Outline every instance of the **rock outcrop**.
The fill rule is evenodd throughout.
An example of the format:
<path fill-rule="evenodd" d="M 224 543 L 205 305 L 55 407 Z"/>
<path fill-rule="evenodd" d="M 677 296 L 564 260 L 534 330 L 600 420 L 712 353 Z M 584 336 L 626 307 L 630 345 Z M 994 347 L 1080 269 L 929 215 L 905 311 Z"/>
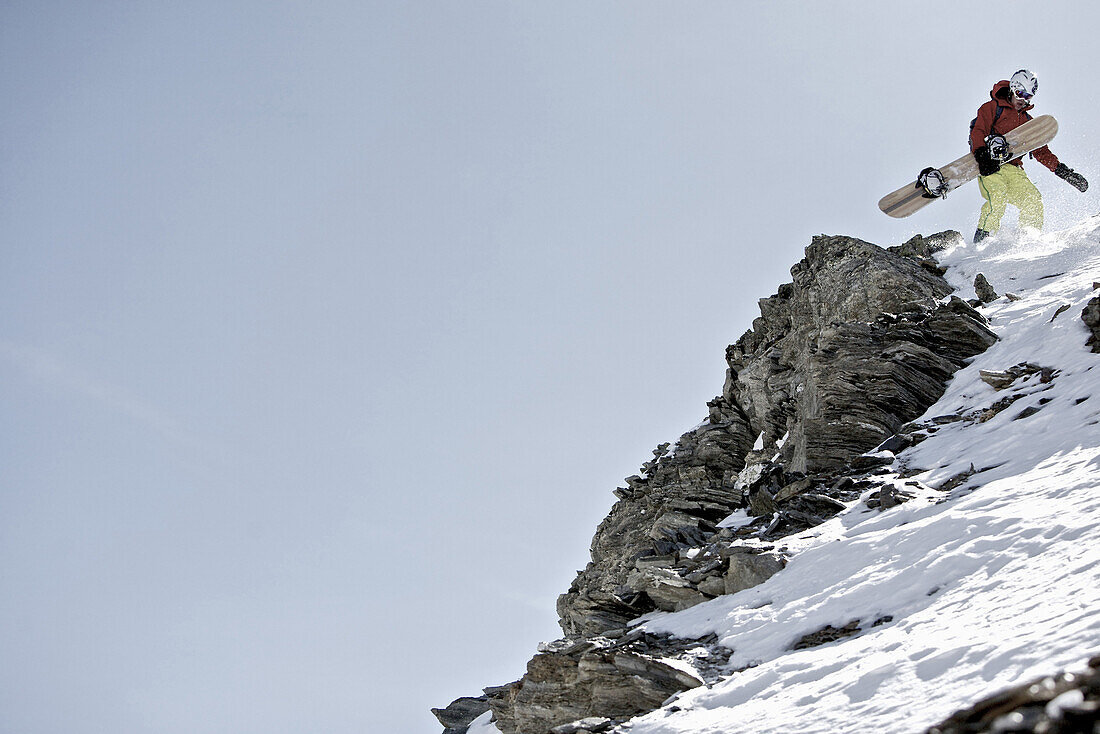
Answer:
<path fill-rule="evenodd" d="M 484 695 L 479 697 L 464 697 L 457 699 L 444 709 L 433 708 L 432 712 L 444 727 L 444 734 L 464 734 L 472 721 L 489 710 L 488 697 Z"/>
<path fill-rule="evenodd" d="M 489 700 L 496 715 L 496 726 L 503 732 L 547 732 L 556 727 L 586 719 L 615 722 L 657 708 L 672 695 L 702 685 L 704 681 L 697 675 L 684 670 L 685 665 L 672 664 L 675 659 L 687 656 L 708 657 L 714 655 L 697 641 L 675 641 L 640 635 L 616 641 L 600 638 L 562 641 L 545 646 L 528 664 L 527 673 L 521 681 L 496 690 Z M 728 652 L 714 656 L 716 662 L 725 662 Z"/>
<path fill-rule="evenodd" d="M 566 636 L 598 635 L 624 626 L 629 620 L 654 609 L 668 609 L 706 597 L 672 583 L 645 584 L 655 579 L 652 564 L 678 550 L 702 545 L 717 532 L 716 524 L 744 503 L 738 476 L 748 463 L 770 458 L 786 472 L 818 475 L 843 468 L 850 460 L 880 443 L 942 396 L 946 380 L 972 356 L 986 349 L 996 339 L 980 315 L 960 298 L 947 298 L 952 291 L 931 256 L 951 234 L 927 239 L 918 238 L 892 252 L 848 237 L 816 237 L 806 251 L 806 257 L 791 269 L 795 280 L 760 302 L 761 315 L 750 330 L 727 350 L 728 375 L 721 395 L 710 402 L 708 419 L 632 477 L 616 493 L 620 499 L 597 530 L 591 549 L 592 561 L 557 603 L 561 625 Z"/>
<path fill-rule="evenodd" d="M 911 496 L 878 476 L 897 451 L 921 439 L 921 430 L 909 425 L 943 394 L 948 377 L 997 338 L 970 304 L 954 296 L 932 254 L 959 234 L 945 233 L 928 238 L 918 237 L 890 251 L 850 237 L 816 237 L 791 271 L 794 280 L 760 303 L 760 315 L 746 333 L 726 350 L 727 374 L 721 394 L 708 403 L 708 418 L 673 444 L 664 444 L 615 494 L 619 498 L 591 541 L 591 561 L 557 603 L 564 639 L 543 647 L 517 682 L 485 691 L 498 728 L 506 734 L 544 734 L 552 730 L 591 731 L 581 722 L 598 722 L 603 728 L 655 707 L 679 691 L 703 684 L 729 653 L 714 642 L 639 638 L 629 622 L 653 610 L 675 611 L 765 582 L 787 563 L 777 539 L 820 523 L 863 497 L 868 506 L 886 510 Z"/>

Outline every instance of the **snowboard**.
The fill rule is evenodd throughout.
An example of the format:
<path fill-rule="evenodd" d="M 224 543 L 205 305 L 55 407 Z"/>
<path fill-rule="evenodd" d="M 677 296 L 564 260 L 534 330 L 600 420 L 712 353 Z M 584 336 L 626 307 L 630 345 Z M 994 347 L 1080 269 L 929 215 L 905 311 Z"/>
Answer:
<path fill-rule="evenodd" d="M 1009 161 L 1017 159 L 1050 142 L 1058 132 L 1058 123 L 1052 115 L 1042 115 L 1027 122 L 1004 135 L 1011 151 Z M 904 218 L 923 208 L 939 197 L 928 197 L 920 182 L 914 181 L 887 195 L 879 201 L 879 209 L 891 217 Z M 967 154 L 937 169 L 947 183 L 947 193 L 979 176 L 978 164 L 972 153 Z"/>

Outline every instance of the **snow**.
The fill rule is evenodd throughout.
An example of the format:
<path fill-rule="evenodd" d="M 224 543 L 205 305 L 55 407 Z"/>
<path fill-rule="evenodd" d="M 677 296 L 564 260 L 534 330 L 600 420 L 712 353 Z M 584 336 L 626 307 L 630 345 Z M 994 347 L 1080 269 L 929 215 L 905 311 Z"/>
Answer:
<path fill-rule="evenodd" d="M 750 524 L 756 519 L 749 516 L 746 509 L 739 509 L 717 524 L 718 528 L 729 528 L 735 530 Z"/>
<path fill-rule="evenodd" d="M 745 466 L 739 473 L 734 483 L 734 489 L 738 491 L 742 490 L 761 476 L 767 465 L 763 462 L 757 462 Z"/>
<path fill-rule="evenodd" d="M 1100 396 L 1091 397 L 1100 378 L 1100 357 L 1084 348 L 1087 331 L 1079 316 L 1100 277 L 1100 219 L 1093 218 L 1068 231 L 1046 235 L 1000 236 L 939 255 L 959 296 L 973 298 L 973 276 L 982 271 L 998 293 L 1014 292 L 1021 300 L 1000 299 L 982 309 L 1001 340 L 958 373 L 926 418 L 955 414 L 973 415 L 1014 394 L 1022 397 L 987 421 L 964 420 L 944 425 L 921 444 L 898 454 L 894 468 L 918 473 L 897 484 L 917 496 L 905 504 L 881 513 L 857 503 L 829 522 L 781 543 L 792 556 L 788 567 L 763 585 L 676 613 L 655 615 L 644 623 L 649 630 L 693 637 L 713 633 L 732 650 L 731 671 L 749 667 L 711 686 L 681 694 L 674 705 L 631 721 L 631 734 L 737 731 L 773 732 L 918 731 L 989 694 L 1034 677 L 1080 666 L 1091 653 L 1100 652 Z M 1055 379 L 1045 385 L 1036 374 L 997 392 L 979 378 L 979 370 L 1004 371 L 1024 361 L 1056 369 Z M 814 648 L 792 651 L 793 642 L 828 625 L 843 627 L 855 619 L 861 623 L 859 635 Z M 972 468 L 976 473 L 947 493 L 935 488 Z M 745 519 L 734 513 L 722 526 L 733 527 Z M 1041 408 L 1036 414 L 1016 419 L 1028 407 Z"/>
<path fill-rule="evenodd" d="M 500 730 L 492 722 L 492 712 L 488 711 L 473 720 L 467 730 L 467 734 L 499 734 Z"/>
<path fill-rule="evenodd" d="M 1079 689 L 1073 689 L 1058 696 L 1048 703 L 1045 708 L 1048 716 L 1055 719 L 1060 718 L 1061 713 L 1064 709 L 1079 706 L 1084 700 L 1084 693 Z"/>

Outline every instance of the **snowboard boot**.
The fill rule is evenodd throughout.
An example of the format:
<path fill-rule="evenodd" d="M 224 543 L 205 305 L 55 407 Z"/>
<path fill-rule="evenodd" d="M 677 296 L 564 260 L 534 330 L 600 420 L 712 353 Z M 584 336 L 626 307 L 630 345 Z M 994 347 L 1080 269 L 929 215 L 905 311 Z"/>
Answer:
<path fill-rule="evenodd" d="M 973 243 L 976 244 L 980 242 L 990 235 L 990 233 L 984 229 L 978 228 L 975 233 L 973 240 Z"/>

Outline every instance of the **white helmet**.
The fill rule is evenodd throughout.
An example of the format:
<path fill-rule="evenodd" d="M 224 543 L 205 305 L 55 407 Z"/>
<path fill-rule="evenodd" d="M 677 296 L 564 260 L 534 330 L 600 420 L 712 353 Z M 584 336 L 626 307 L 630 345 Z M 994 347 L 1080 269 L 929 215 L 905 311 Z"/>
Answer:
<path fill-rule="evenodd" d="M 1029 71 L 1025 70 L 1020 70 L 1013 74 L 1009 81 L 1009 87 L 1015 97 L 1025 101 L 1030 102 L 1033 96 L 1037 93 L 1038 87 L 1038 82 L 1036 76 Z"/>

